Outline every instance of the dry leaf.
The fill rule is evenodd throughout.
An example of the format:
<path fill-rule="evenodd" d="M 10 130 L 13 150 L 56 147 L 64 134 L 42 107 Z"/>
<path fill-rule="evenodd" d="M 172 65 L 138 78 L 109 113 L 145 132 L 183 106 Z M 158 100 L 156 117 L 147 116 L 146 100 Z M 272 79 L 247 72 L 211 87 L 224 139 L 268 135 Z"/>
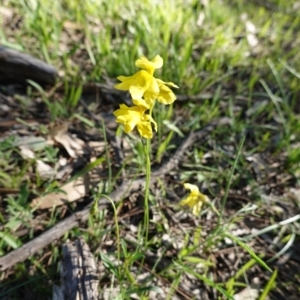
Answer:
<path fill-rule="evenodd" d="M 290 198 L 298 204 L 300 204 L 300 189 L 294 188 L 290 188 L 288 195 Z"/>
<path fill-rule="evenodd" d="M 257 32 L 256 27 L 248 18 L 247 14 L 242 14 L 241 16 L 242 22 L 243 20 L 246 28 L 247 36 L 246 34 L 247 41 L 250 47 L 253 48 L 257 46 L 258 46 L 259 42 L 258 37 L 257 39 L 256 32 Z"/>
<path fill-rule="evenodd" d="M 15 138 L 14 145 L 18 147 L 24 147 L 33 151 L 39 151 L 45 149 L 45 148 L 47 145 L 46 139 L 42 137 L 28 136 L 23 137 L 17 136 Z"/>
<path fill-rule="evenodd" d="M 68 21 L 64 21 L 63 24 L 63 28 L 69 30 L 67 29 L 72 30 L 79 30 L 83 29 L 83 26 L 78 23 L 73 22 L 66 20 Z"/>
<path fill-rule="evenodd" d="M 259 294 L 259 289 L 257 288 L 247 287 L 238 293 L 233 296 L 234 300 L 256 300 L 258 298 Z"/>
<path fill-rule="evenodd" d="M 89 191 L 89 176 L 85 175 L 84 177 L 81 177 L 73 181 L 68 183 L 61 187 L 61 192 L 57 192 L 51 193 L 42 197 L 34 198 L 31 204 L 31 207 L 35 207 L 41 209 L 46 209 L 51 208 L 54 206 L 58 206 L 63 205 L 69 202 L 73 202 L 85 196 Z"/>
<path fill-rule="evenodd" d="M 9 22 L 11 22 L 13 18 L 14 13 L 12 9 L 4 7 L 5 6 L 0 6 L 0 19 L 3 19 L 1 20 L 4 26 L 4 24 L 9 24 Z"/>
<path fill-rule="evenodd" d="M 89 141 L 88 143 L 89 147 L 95 151 L 99 152 L 103 152 L 104 151 L 106 146 L 106 142 L 102 141 Z"/>
<path fill-rule="evenodd" d="M 201 11 L 198 18 L 197 23 L 196 23 L 198 27 L 202 27 L 203 24 L 205 19 L 205 15 L 204 12 Z"/>
<path fill-rule="evenodd" d="M 49 165 L 40 160 L 37 160 L 36 163 L 36 170 L 42 179 L 48 179 L 53 177 L 56 173 L 56 171 Z"/>
<path fill-rule="evenodd" d="M 20 147 L 20 155 L 21 155 L 23 159 L 34 159 L 35 156 L 33 151 L 28 148 L 24 146 L 20 146 L 19 149 Z"/>
<path fill-rule="evenodd" d="M 84 143 L 82 140 L 75 138 L 71 137 L 68 133 L 68 123 L 63 123 L 65 124 L 61 124 L 53 126 L 49 129 L 50 137 L 58 143 L 62 145 L 71 157 L 76 158 L 78 152 L 78 154 L 82 154 L 82 150 Z"/>

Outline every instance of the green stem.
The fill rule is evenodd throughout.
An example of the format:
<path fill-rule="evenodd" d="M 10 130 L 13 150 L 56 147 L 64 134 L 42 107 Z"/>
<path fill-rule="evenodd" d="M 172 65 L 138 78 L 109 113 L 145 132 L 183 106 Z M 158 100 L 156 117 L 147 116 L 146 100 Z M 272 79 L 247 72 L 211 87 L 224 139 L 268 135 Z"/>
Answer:
<path fill-rule="evenodd" d="M 218 224 L 220 225 L 222 216 L 223 214 L 228 196 L 234 173 L 235 169 L 236 171 L 238 161 L 239 161 L 241 153 L 245 140 L 245 136 L 244 134 L 239 144 L 238 150 L 237 153 L 233 166 L 232 166 L 228 182 L 227 183 L 225 190 L 225 194 L 221 202 L 221 208 L 218 220 Z"/>
<path fill-rule="evenodd" d="M 145 152 L 146 164 L 146 176 L 145 189 L 144 208 L 144 222 L 145 234 L 145 238 L 146 242 L 148 241 L 149 223 L 149 193 L 150 189 L 151 173 L 150 151 L 150 139 L 146 139 L 146 144 L 144 148 Z"/>

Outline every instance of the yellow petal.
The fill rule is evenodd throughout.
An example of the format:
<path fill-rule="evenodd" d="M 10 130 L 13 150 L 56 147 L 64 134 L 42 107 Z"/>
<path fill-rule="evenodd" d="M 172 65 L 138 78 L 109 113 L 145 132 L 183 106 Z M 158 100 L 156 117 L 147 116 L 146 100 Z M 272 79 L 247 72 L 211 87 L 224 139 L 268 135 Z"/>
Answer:
<path fill-rule="evenodd" d="M 149 107 L 153 106 L 153 105 L 159 94 L 160 88 L 159 90 L 159 86 L 155 78 L 152 78 L 151 82 L 148 88 L 145 92 L 144 94 L 144 98 L 147 103 L 149 106 Z"/>
<path fill-rule="evenodd" d="M 144 114 L 144 115 L 140 123 L 138 125 L 137 123 L 137 128 L 141 136 L 148 139 L 153 137 L 151 122 L 154 126 L 155 131 L 157 131 L 157 124 L 152 117 L 148 114 Z"/>
<path fill-rule="evenodd" d="M 133 86 L 130 86 L 129 90 L 130 94 L 133 99 L 142 99 L 143 96 L 145 92 L 145 87 L 141 86 L 137 86 L 131 85 Z"/>
<path fill-rule="evenodd" d="M 174 87 L 178 87 L 176 85 L 171 82 L 163 82 L 162 80 L 158 79 L 156 79 L 157 82 L 159 86 L 159 92 L 157 98 L 158 101 L 166 105 L 169 104 L 173 103 L 176 99 L 176 97 L 172 90 L 167 86 L 167 84 Z"/>
<path fill-rule="evenodd" d="M 147 115 L 144 115 L 144 120 L 150 122 L 154 125 L 154 129 L 157 133 L 157 124 L 152 117 L 152 116 L 149 115 L 149 114 L 145 114 Z"/>
<path fill-rule="evenodd" d="M 151 75 L 153 75 L 155 69 L 158 69 L 162 67 L 163 65 L 163 58 L 158 55 L 150 61 L 144 56 L 143 56 L 137 60 L 135 64 L 136 66 L 145 70 Z"/>
<path fill-rule="evenodd" d="M 156 79 L 158 83 L 159 84 L 163 84 L 171 86 L 175 88 L 179 88 L 177 85 L 172 82 L 165 82 L 160 79 Z"/>
<path fill-rule="evenodd" d="M 119 80 L 123 82 L 117 84 L 114 86 L 116 89 L 123 90 L 128 90 L 133 98 L 138 99 L 142 97 L 144 93 L 149 87 L 153 79 L 153 77 L 147 72 L 143 70 L 140 71 L 131 76 L 125 77 L 127 76 L 119 76 L 118 79 Z"/>
<path fill-rule="evenodd" d="M 195 216 L 199 216 L 199 215 L 201 211 L 202 206 L 202 202 L 198 202 L 193 208 L 193 213 Z"/>
<path fill-rule="evenodd" d="M 153 136 L 151 124 L 148 122 L 140 122 L 137 126 L 138 131 L 141 136 L 148 139 L 151 139 Z"/>
<path fill-rule="evenodd" d="M 113 114 L 117 117 L 116 122 L 119 123 L 124 124 L 124 131 L 127 133 L 131 132 L 136 125 L 140 135 L 145 138 L 152 138 L 153 135 L 152 130 L 152 123 L 157 132 L 157 124 L 149 114 L 145 114 L 146 108 L 142 106 L 138 106 L 128 107 L 124 104 L 120 104 L 120 109 L 116 110 Z"/>
<path fill-rule="evenodd" d="M 126 133 L 131 132 L 138 123 L 141 122 L 142 117 L 145 110 L 140 107 L 136 106 L 132 107 L 128 107 L 124 104 L 120 104 L 120 109 L 116 110 L 113 114 L 117 117 L 116 121 L 117 123 L 121 123 L 125 125 L 124 128 Z"/>
<path fill-rule="evenodd" d="M 189 206 L 192 210 L 194 215 L 198 215 L 200 214 L 203 203 L 209 202 L 209 200 L 207 196 L 202 194 L 199 190 L 197 186 L 192 184 L 186 183 L 185 182 L 184 187 L 191 192 L 190 193 L 184 200 L 180 201 L 180 205 L 185 205 Z"/>
<path fill-rule="evenodd" d="M 137 106 L 141 106 L 146 108 L 147 109 L 151 108 L 150 107 L 149 103 L 144 100 L 143 98 L 138 98 L 140 99 L 132 99 L 133 103 Z"/>
<path fill-rule="evenodd" d="M 192 192 L 193 193 L 199 193 L 199 189 L 198 186 L 192 184 L 186 183 L 184 183 L 184 188 Z"/>

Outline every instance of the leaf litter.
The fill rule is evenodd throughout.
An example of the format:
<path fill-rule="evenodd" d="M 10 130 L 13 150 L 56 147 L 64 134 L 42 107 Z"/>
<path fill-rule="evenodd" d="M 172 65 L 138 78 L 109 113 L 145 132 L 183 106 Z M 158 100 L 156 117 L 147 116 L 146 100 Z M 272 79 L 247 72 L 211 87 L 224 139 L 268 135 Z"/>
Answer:
<path fill-rule="evenodd" d="M 232 240 L 214 232 L 219 221 L 208 209 L 204 209 L 200 218 L 196 218 L 188 211 L 178 209 L 178 203 L 185 195 L 181 181 L 187 177 L 198 184 L 199 172 L 202 178 L 201 189 L 211 196 L 216 206 L 220 207 L 225 196 L 226 182 L 232 162 L 236 159 L 237 145 L 242 133 L 230 128 L 223 127 L 193 145 L 180 164 L 180 171 L 174 170 L 160 178 L 150 189 L 156 204 L 151 207 L 151 219 L 150 236 L 153 240 L 151 248 L 145 250 L 145 261 L 137 260 L 130 270 L 133 274 L 140 274 L 136 279 L 138 283 L 156 286 L 159 290 L 149 292 L 150 299 L 165 299 L 169 294 L 174 299 L 217 299 L 221 293 L 199 277 L 204 274 L 222 287 L 251 260 L 251 255 Z M 18 219 L 13 223 L 2 223 L 0 230 L 10 229 L 12 234 L 22 237 L 23 244 L 47 228 L 47 222 L 54 210 L 61 214 L 59 218 L 63 219 L 73 202 L 72 214 L 92 202 L 95 189 L 101 181 L 104 192 L 110 166 L 115 176 L 124 161 L 134 159 L 133 151 L 139 151 L 126 137 L 117 143 L 111 137 L 108 147 L 111 163 L 98 164 L 91 170 L 72 180 L 74 176 L 88 165 L 104 155 L 106 146 L 101 128 L 91 129 L 73 120 L 68 124 L 64 122 L 50 126 L 51 117 L 45 105 L 41 105 L 39 96 L 33 96 L 30 100 L 31 106 L 25 111 L 16 104 L 24 88 L 15 82 L 1 89 L 0 104 L 4 109 L 0 111 L 0 143 L 1 147 L 0 166 L 6 174 L 12 177 L 24 167 L 25 160 L 34 160 L 16 186 L 0 186 L 1 213 L 7 222 L 9 217 L 7 197 L 16 197 L 12 190 L 20 191 L 23 183 L 28 182 L 30 206 L 35 208 L 30 230 Z M 272 124 L 271 130 L 275 137 L 283 132 L 282 124 L 278 123 L 278 115 L 268 116 L 261 107 L 267 107 L 269 101 L 258 97 L 251 103 L 247 103 L 247 95 L 237 95 L 233 107 L 235 121 L 240 121 L 238 115 L 245 116 L 247 122 L 257 126 L 261 130 L 246 129 L 246 142 L 242 155 L 243 159 L 235 173 L 228 194 L 223 217 L 224 225 L 232 235 L 245 239 L 271 225 L 278 224 L 299 214 L 299 187 L 296 179 L 286 168 L 288 153 L 282 150 L 276 151 L 279 139 L 253 154 L 253 149 L 260 146 L 265 126 Z M 279 270 L 277 284 L 271 294 L 274 299 L 286 299 L 286 295 L 297 296 L 299 283 L 300 246 L 298 237 L 279 258 L 267 264 L 270 268 Z M 135 234 L 138 230 L 138 225 L 143 219 L 142 190 L 134 190 L 118 208 L 118 219 L 121 229 L 121 235 L 128 243 L 129 251 L 135 251 L 138 243 Z M 297 222 L 280 226 L 282 230 L 271 230 L 256 236 L 248 242 L 254 252 L 264 256 L 265 261 L 272 259 L 286 244 L 286 237 L 300 230 Z M 234 299 L 256 299 L 271 274 L 258 264 L 254 264 L 235 280 L 243 288 L 236 288 Z M 93 88 L 92 97 L 96 98 L 101 91 L 101 102 L 94 106 L 93 114 L 105 119 L 126 96 L 114 93 L 108 85 L 103 88 Z M 116 264 L 116 238 L 113 232 L 113 212 L 110 207 L 105 212 L 106 232 L 94 247 Z M 99 276 L 104 300 L 118 293 L 120 289 L 118 282 L 114 282 L 108 268 L 104 266 L 103 260 L 99 259 Z M 227 114 L 228 99 L 235 91 L 234 86 L 223 84 L 220 116 Z M 49 145 L 57 150 L 55 163 L 49 163 L 36 157 Z M 246 25 L 248 43 L 256 47 L 255 33 L 251 28 L 250 20 Z M 185 100 L 176 104 L 177 118 L 191 113 L 184 106 Z M 46 193 L 50 180 L 57 180 L 56 192 Z M 14 277 L 14 269 L 0 275 L 4 282 Z M 173 287 L 170 278 L 180 273 L 181 278 L 177 286 Z M 182 272 L 183 268 L 178 262 L 178 257 L 185 262 L 186 266 L 195 272 Z M 85 106 L 79 105 L 78 109 L 81 115 L 90 118 Z M 136 176 L 138 169 L 126 169 L 126 177 Z M 50 135 L 49 141 L 40 129 L 41 123 L 47 128 Z M 50 264 L 47 257 L 38 256 L 41 263 L 46 266 Z M 41 177 L 43 184 L 35 184 L 35 171 Z M 76 24 L 63 24 L 69 30 L 77 30 Z M 12 240 L 5 250 L 9 251 L 18 244 Z M 182 139 L 178 136 L 173 141 L 177 148 Z M 8 160 L 15 168 L 8 166 L 5 155 L 11 150 Z M 197 161 L 197 151 L 203 152 L 201 162 Z M 1 9 L 1 13 L 12 19 L 11 13 Z M 212 86 L 209 91 L 212 100 L 216 86 Z M 124 156 L 120 158 L 115 147 L 120 148 Z M 166 161 L 172 150 L 161 158 Z M 81 230 L 92 231 L 83 224 Z M 36 197 L 36 190 L 45 195 Z M 91 87 L 89 93 L 81 98 L 91 97 Z M 110 130 L 115 131 L 117 126 L 110 125 Z M 31 273 L 37 272 L 36 267 L 31 267 Z M 188 133 L 185 126 L 180 132 Z M 15 138 L 10 142 L 6 142 L 9 137 Z M 138 299 L 137 294 L 131 297 Z M 56 96 L 61 96 L 59 90 Z"/>
<path fill-rule="evenodd" d="M 216 216 L 204 210 L 200 219 L 194 218 L 190 212 L 178 211 L 177 203 L 185 195 L 176 170 L 162 178 L 165 194 L 162 194 L 159 185 L 152 186 L 151 192 L 155 197 L 157 205 L 151 208 L 153 224 L 161 224 L 164 229 L 161 233 L 157 232 L 157 226 L 151 225 L 150 234 L 160 247 L 146 250 L 144 272 L 136 279 L 141 283 L 147 281 L 161 289 L 159 293 L 152 291 L 151 298 L 164 299 L 170 292 L 170 282 L 164 278 L 169 276 L 167 270 L 172 264 L 174 258 L 178 258 L 183 248 L 191 248 L 189 256 L 202 261 L 198 268 L 192 263 L 193 268 L 200 274 L 207 273 L 215 282 L 224 283 L 250 258 L 248 253 L 233 243 L 222 238 L 211 248 L 206 239 L 210 236 L 217 224 Z M 299 213 L 298 189 L 292 176 L 284 171 L 285 157 L 273 153 L 268 149 L 263 153 L 258 153 L 254 155 L 244 154 L 247 165 L 246 171 L 235 173 L 229 192 L 223 219 L 230 219 L 236 214 L 235 228 L 228 229 L 232 234 L 243 238 L 270 225 L 270 220 L 274 219 L 275 223 Z M 106 144 L 98 140 L 91 140 L 89 135 L 80 131 L 80 136 L 85 136 L 85 141 L 79 139 L 69 132 L 69 128 L 73 129 L 72 124 L 68 126 L 63 124 L 49 130 L 53 146 L 59 148 L 57 159 L 69 167 L 66 178 L 59 177 L 60 184 L 59 191 L 50 193 L 44 196 L 32 197 L 31 206 L 37 209 L 48 209 L 50 213 L 54 207 L 65 206 L 69 203 L 84 200 L 87 204 L 91 199 L 90 172 L 68 183 L 66 181 L 78 171 L 71 168 L 78 160 L 83 159 L 79 166 L 83 167 L 103 154 Z M 210 189 L 215 196 L 213 200 L 219 206 L 224 192 L 223 180 L 216 175 L 229 169 L 228 158 L 235 159 L 235 149 L 234 140 L 224 140 L 222 130 L 213 137 L 208 137 L 199 144 L 193 145 L 194 149 L 205 146 L 202 164 L 194 164 L 194 171 L 203 173 L 209 180 L 209 185 L 203 185 L 204 189 Z M 138 224 L 143 218 L 142 196 L 141 191 L 136 191 L 132 196 L 124 200 L 118 211 L 123 238 L 132 242 L 133 250 L 137 242 L 134 237 Z M 39 164 L 34 153 L 45 147 L 45 137 L 32 134 L 32 129 L 16 122 L 2 133 L 2 142 L 13 132 L 20 132 L 25 142 L 18 142 L 12 145 L 20 148 L 22 160 L 33 159 Z M 215 290 L 188 272 L 181 277 L 180 283 L 175 290 L 178 298 L 216 299 Z M 287 288 L 283 283 L 287 280 L 295 280 L 293 271 L 299 262 L 296 258 L 299 253 L 298 240 L 288 250 L 289 255 L 283 263 L 284 254 L 280 259 L 269 264 L 270 268 L 278 268 L 280 283 L 275 290 L 278 296 Z M 263 253 L 267 259 L 275 255 L 285 245 L 279 240 L 274 245 L 278 232 L 268 232 L 251 240 L 250 244 L 256 253 Z M 257 289 L 250 288 L 251 284 L 259 282 L 260 286 L 267 280 L 268 274 L 257 264 L 247 271 L 249 287 L 235 294 L 234 299 L 257 299 Z M 108 232 L 101 241 L 101 251 L 109 256 L 116 251 L 114 236 Z M 44 163 L 43 167 L 36 165 L 37 171 L 55 170 L 58 175 L 57 166 L 52 167 Z M 100 281 L 110 276 L 106 268 L 102 268 L 100 263 Z M 189 165 L 193 149 L 191 148 L 181 165 Z M 220 171 L 207 172 L 202 168 L 217 165 Z M 98 166 L 98 174 L 107 176 L 107 167 Z M 199 228 L 201 232 L 198 238 L 198 242 L 194 245 L 195 228 Z M 125 138 L 123 142 L 130 158 L 130 148 Z M 111 286 L 102 282 L 102 289 L 109 291 Z M 246 147 L 253 147 L 255 140 L 251 139 Z M 107 215 L 109 220 L 112 216 L 112 211 L 108 208 Z M 250 183 L 246 178 L 251 175 L 255 180 Z M 133 266 L 131 272 L 138 272 L 138 266 Z M 95 177 L 94 188 L 101 177 Z M 20 223 L 14 230 L 22 230 Z M 2 193 L 2 201 L 8 195 Z M 30 147 L 35 144 L 44 146 Z M 249 206 L 249 212 L 244 208 Z M 293 228 L 287 227 L 288 232 Z M 249 293 L 252 298 L 245 296 Z M 4 216 L 8 215 L 3 210 Z"/>

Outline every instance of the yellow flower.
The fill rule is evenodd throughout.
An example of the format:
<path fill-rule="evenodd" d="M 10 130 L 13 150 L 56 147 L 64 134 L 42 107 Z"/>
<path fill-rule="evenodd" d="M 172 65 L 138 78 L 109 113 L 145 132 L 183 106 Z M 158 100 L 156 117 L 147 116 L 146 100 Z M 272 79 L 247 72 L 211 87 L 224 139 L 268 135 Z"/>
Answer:
<path fill-rule="evenodd" d="M 207 203 L 209 202 L 209 198 L 205 195 L 204 195 L 199 191 L 198 187 L 192 184 L 187 183 L 183 186 L 188 190 L 190 190 L 190 195 L 185 199 L 180 202 L 180 205 L 186 205 L 193 209 L 193 214 L 197 216 L 199 215 L 202 207 L 203 203 Z"/>
<path fill-rule="evenodd" d="M 170 82 L 164 82 L 160 79 L 156 79 L 153 75 L 155 70 L 161 68 L 163 64 L 163 60 L 158 54 L 155 58 L 150 61 L 144 56 L 138 59 L 135 63 L 137 67 L 144 69 L 138 72 L 131 76 L 120 76 L 116 78 L 122 82 L 114 86 L 116 89 L 128 91 L 130 92 L 134 104 L 139 106 L 143 106 L 148 109 L 153 105 L 156 99 L 160 102 L 164 104 L 170 104 L 174 102 L 176 98 L 175 94 L 171 90 L 167 85 L 178 88 L 174 83 Z"/>
<path fill-rule="evenodd" d="M 136 125 L 140 135 L 145 138 L 152 138 L 153 135 L 151 123 L 153 123 L 155 131 L 157 131 L 157 124 L 149 114 L 144 114 L 147 109 L 142 106 L 138 106 L 128 107 L 124 104 L 120 104 L 120 109 L 116 110 L 113 114 L 117 117 L 116 122 L 124 124 L 125 131 L 126 133 L 131 132 L 134 128 Z"/>

